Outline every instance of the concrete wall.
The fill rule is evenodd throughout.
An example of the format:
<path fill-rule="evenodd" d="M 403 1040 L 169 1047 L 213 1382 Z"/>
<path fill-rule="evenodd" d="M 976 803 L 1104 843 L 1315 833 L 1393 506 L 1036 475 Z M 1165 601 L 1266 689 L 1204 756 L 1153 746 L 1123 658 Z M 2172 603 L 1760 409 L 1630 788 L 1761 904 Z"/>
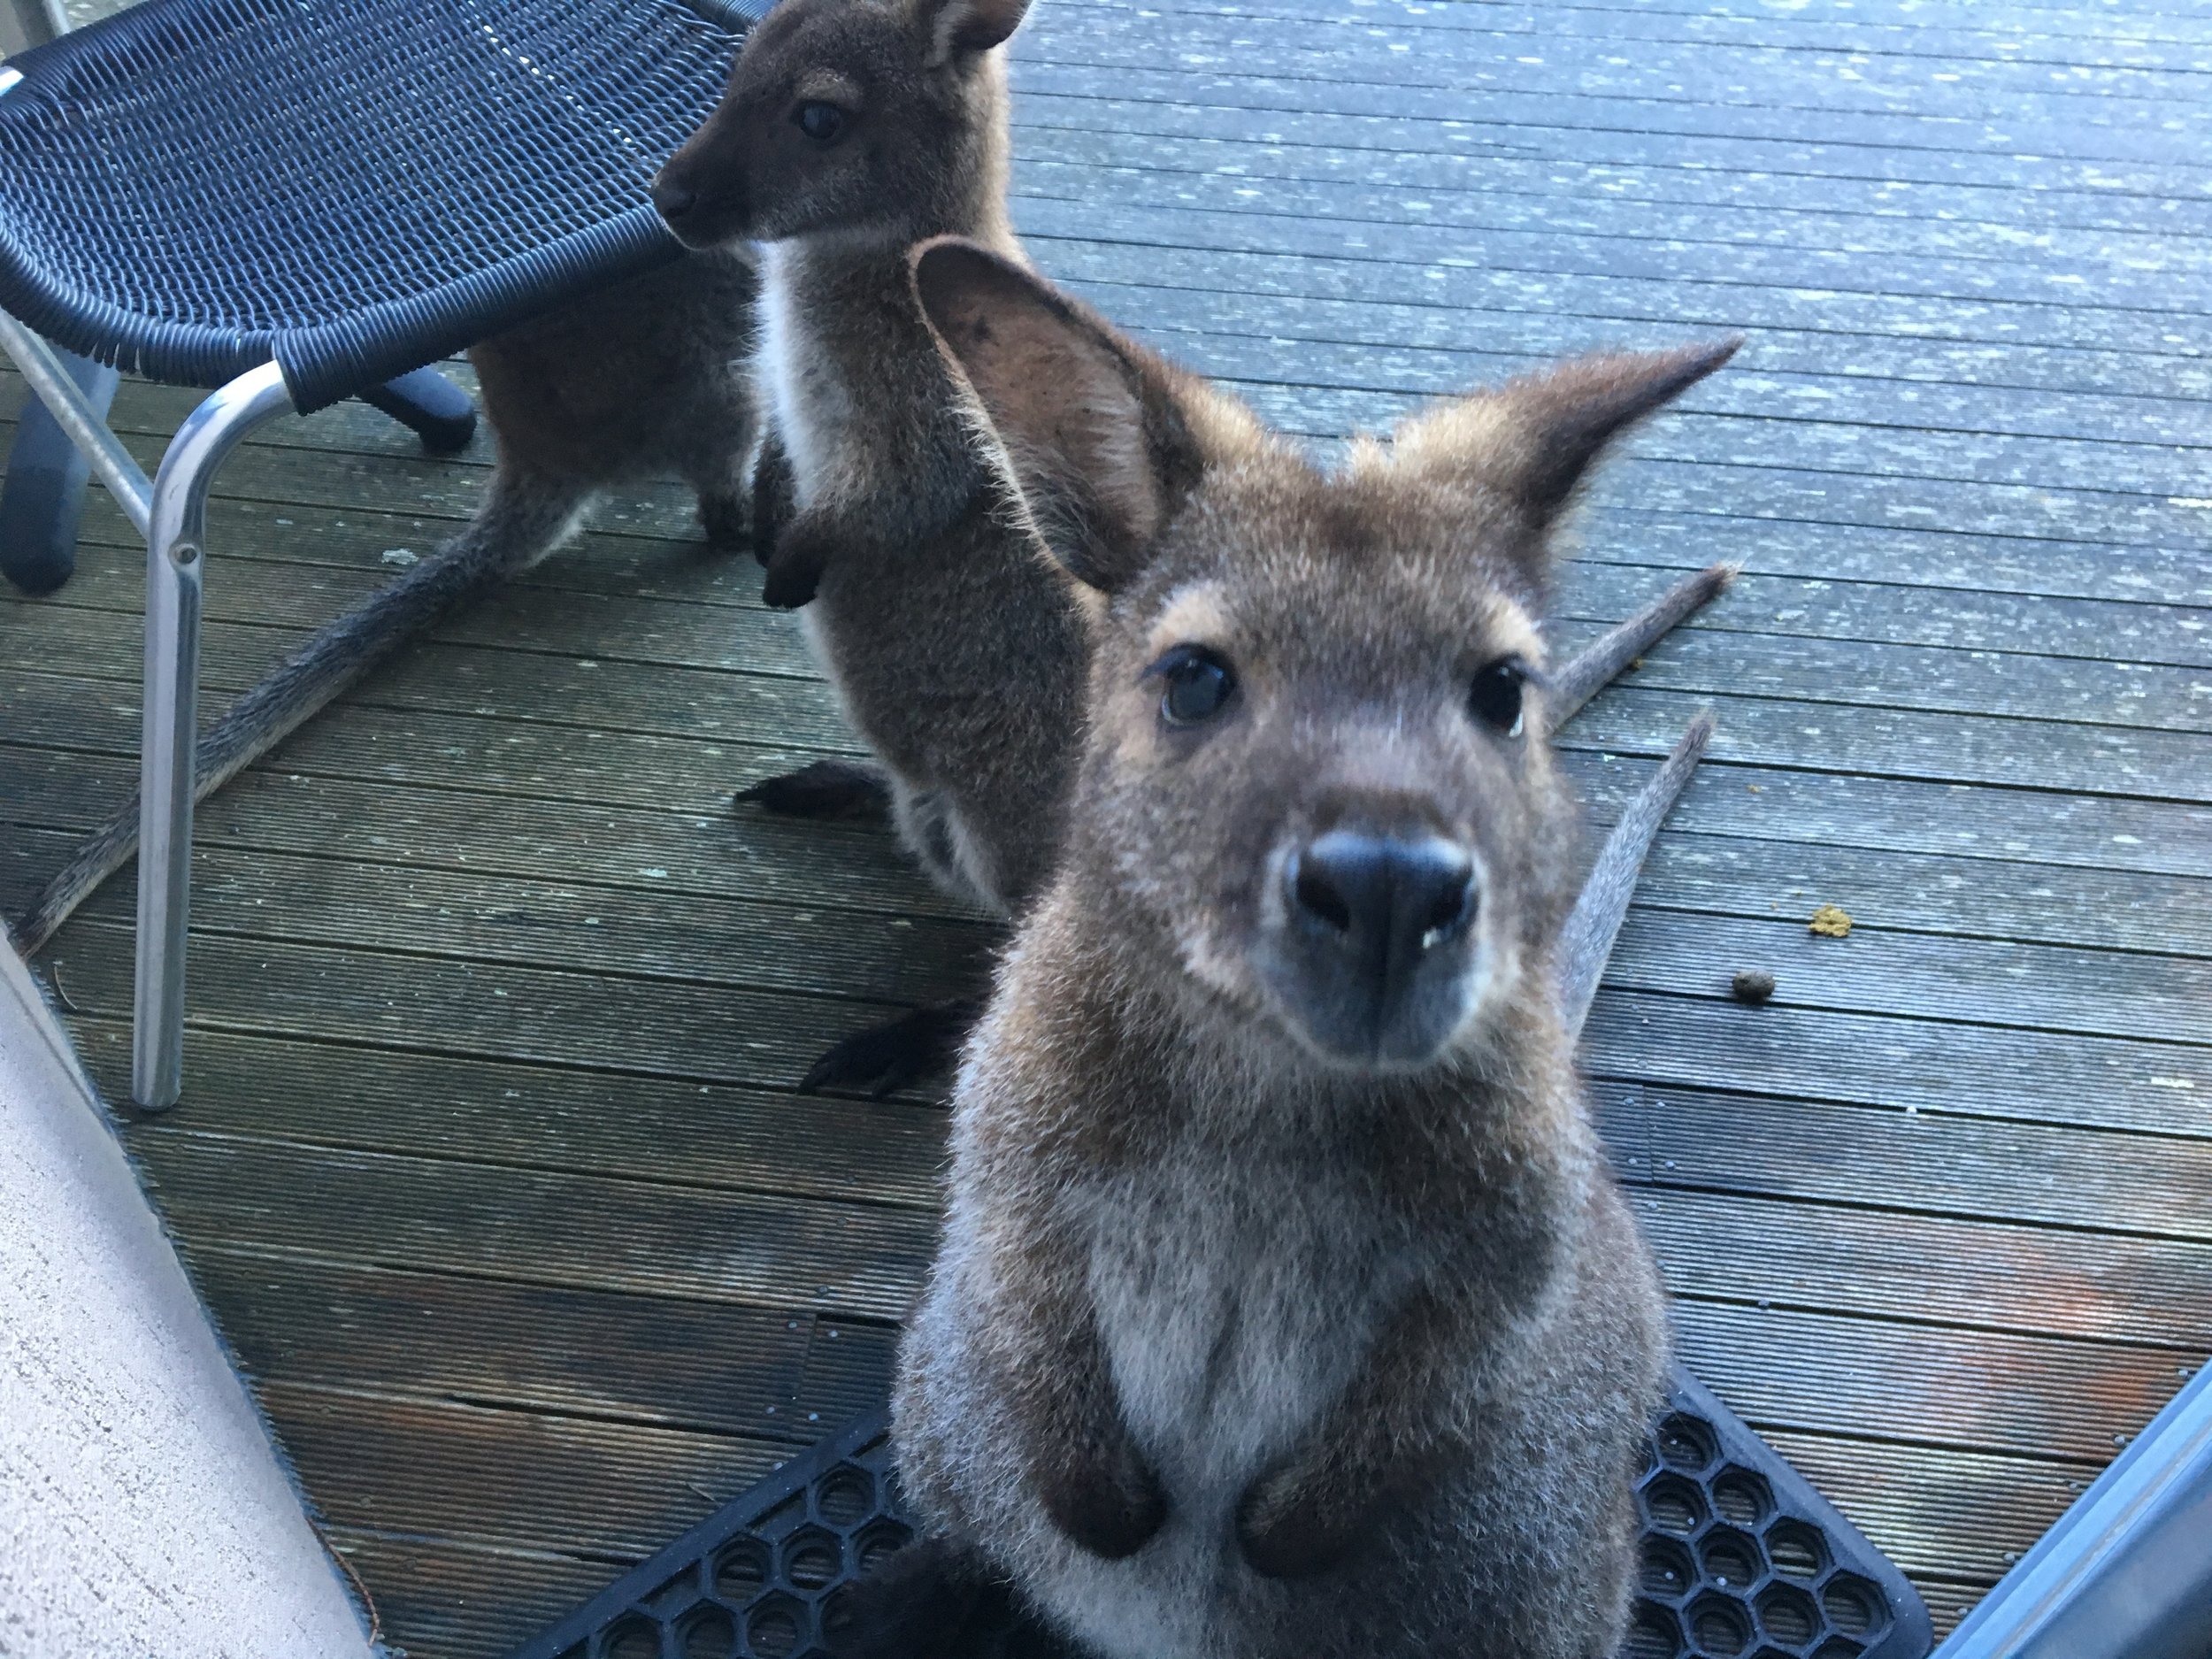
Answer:
<path fill-rule="evenodd" d="M 0 1657 L 20 1659 L 365 1659 L 371 1652 L 358 1618 L 120 1149 L 27 969 L 0 937 Z"/>

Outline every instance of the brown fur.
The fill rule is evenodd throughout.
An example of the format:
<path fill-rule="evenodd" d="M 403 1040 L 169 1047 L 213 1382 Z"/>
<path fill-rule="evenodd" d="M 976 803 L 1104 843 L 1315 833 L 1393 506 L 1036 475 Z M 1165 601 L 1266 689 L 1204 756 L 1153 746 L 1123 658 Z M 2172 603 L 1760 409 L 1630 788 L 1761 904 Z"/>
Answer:
<path fill-rule="evenodd" d="M 1629 1466 L 1658 1381 L 1664 1327 L 1655 1272 L 1595 1148 L 1549 968 L 1571 887 L 1571 804 L 1544 741 L 1540 688 L 1510 731 L 1479 695 L 1509 658 L 1540 686 L 1540 616 L 1553 525 L 1584 471 L 1616 434 L 1725 359 L 1727 349 L 1590 360 L 1441 409 L 1330 474 L 1016 267 L 979 248 L 943 242 L 920 253 L 917 288 L 1003 443 L 1003 470 L 1054 553 L 1098 592 L 1085 747 L 1056 877 L 1019 928 L 958 1085 L 947 1238 L 903 1347 L 895 1409 L 902 1479 L 934 1532 L 978 1550 L 1081 1644 L 1126 1659 L 1609 1655 L 1622 1633 L 1632 1550 Z M 1348 976 L 1307 884 L 1336 833 L 1387 850 L 1402 885 L 1465 868 L 1465 905 Z M 1235 686 L 1210 718 L 1171 722 L 1159 664 L 1197 645 L 1234 667 Z"/>
<path fill-rule="evenodd" d="M 1009 142 L 1002 42 L 1021 19 L 1027 0 L 785 0 L 750 36 L 716 114 L 664 168 L 655 194 L 676 233 L 699 247 L 745 236 L 763 242 L 761 394 L 772 435 L 790 472 L 791 518 L 777 537 L 766 591 L 772 603 L 807 603 L 808 635 L 853 725 L 888 769 L 893 809 L 906 841 L 941 885 L 995 911 L 1009 914 L 1041 887 L 1057 843 L 1085 660 L 1080 621 L 1061 581 L 997 505 L 992 476 L 970 438 L 964 400 L 914 303 L 905 252 L 916 239 L 956 231 L 1018 257 L 1004 210 Z M 811 104 L 833 105 L 844 126 L 833 143 L 809 138 L 798 118 Z"/>

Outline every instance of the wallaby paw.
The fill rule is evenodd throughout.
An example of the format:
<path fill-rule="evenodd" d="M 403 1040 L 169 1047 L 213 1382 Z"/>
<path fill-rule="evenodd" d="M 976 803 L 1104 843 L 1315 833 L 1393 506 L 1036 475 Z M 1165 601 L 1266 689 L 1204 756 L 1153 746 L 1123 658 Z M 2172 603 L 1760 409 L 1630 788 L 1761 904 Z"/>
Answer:
<path fill-rule="evenodd" d="M 833 543 L 811 523 L 797 520 L 778 538 L 767 563 L 762 594 L 763 603 L 772 608 L 795 609 L 811 602 L 816 595 L 823 574 L 834 554 Z"/>
<path fill-rule="evenodd" d="M 1262 1578 L 1298 1578 L 1316 1576 L 1342 1564 L 1358 1552 L 1367 1540 L 1369 1513 L 1332 1504 L 1293 1468 L 1285 1468 L 1255 1481 L 1239 1505 L 1236 1522 L 1237 1537 L 1249 1566 Z"/>
<path fill-rule="evenodd" d="M 793 772 L 771 778 L 734 795 L 733 803 L 755 805 L 777 815 L 819 820 L 849 820 L 887 821 L 892 803 L 887 781 L 877 769 L 861 763 L 823 759 Z"/>
<path fill-rule="evenodd" d="M 964 1000 L 926 1006 L 840 1041 L 825 1052 L 799 1082 L 800 1093 L 812 1093 L 830 1087 L 867 1091 L 878 1099 L 949 1071 L 979 1010 L 975 1002 Z"/>
<path fill-rule="evenodd" d="M 1168 1517 L 1168 1499 L 1134 1448 L 1125 1441 L 1118 1455 L 1110 1453 L 1038 1471 L 1039 1498 L 1053 1523 L 1081 1548 L 1105 1560 L 1118 1561 L 1137 1553 L 1161 1528 Z"/>

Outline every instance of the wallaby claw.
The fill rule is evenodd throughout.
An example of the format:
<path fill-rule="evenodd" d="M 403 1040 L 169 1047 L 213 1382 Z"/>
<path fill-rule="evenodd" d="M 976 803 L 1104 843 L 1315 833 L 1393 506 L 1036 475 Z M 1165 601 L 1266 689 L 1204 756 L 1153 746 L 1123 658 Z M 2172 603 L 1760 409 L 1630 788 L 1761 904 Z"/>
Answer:
<path fill-rule="evenodd" d="M 888 1022 L 858 1032 L 831 1046 L 800 1080 L 797 1092 L 809 1094 L 831 1087 L 866 1091 L 877 1099 L 949 1071 L 980 1009 L 972 999 L 923 1006 Z"/>
<path fill-rule="evenodd" d="M 733 803 L 755 805 L 777 815 L 818 820 L 887 821 L 891 803 L 888 785 L 877 768 L 860 763 L 826 759 L 767 780 L 735 794 Z"/>

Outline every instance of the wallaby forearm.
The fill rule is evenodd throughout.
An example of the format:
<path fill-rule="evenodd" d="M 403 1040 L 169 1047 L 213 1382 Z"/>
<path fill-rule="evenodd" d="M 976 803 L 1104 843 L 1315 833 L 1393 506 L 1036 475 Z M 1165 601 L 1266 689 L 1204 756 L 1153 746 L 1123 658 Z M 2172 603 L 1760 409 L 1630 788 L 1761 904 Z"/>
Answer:
<path fill-rule="evenodd" d="M 1051 1220 L 1039 1217 L 1028 1227 L 1024 1246 L 1005 1271 L 1028 1292 L 1002 1324 L 990 1349 L 1021 1443 L 1022 1462 L 1048 1517 L 1079 1546 L 1106 1559 L 1120 1559 L 1141 1547 L 1166 1518 L 1165 1499 L 1124 1419 L 1092 1304 L 1080 1250 Z"/>

